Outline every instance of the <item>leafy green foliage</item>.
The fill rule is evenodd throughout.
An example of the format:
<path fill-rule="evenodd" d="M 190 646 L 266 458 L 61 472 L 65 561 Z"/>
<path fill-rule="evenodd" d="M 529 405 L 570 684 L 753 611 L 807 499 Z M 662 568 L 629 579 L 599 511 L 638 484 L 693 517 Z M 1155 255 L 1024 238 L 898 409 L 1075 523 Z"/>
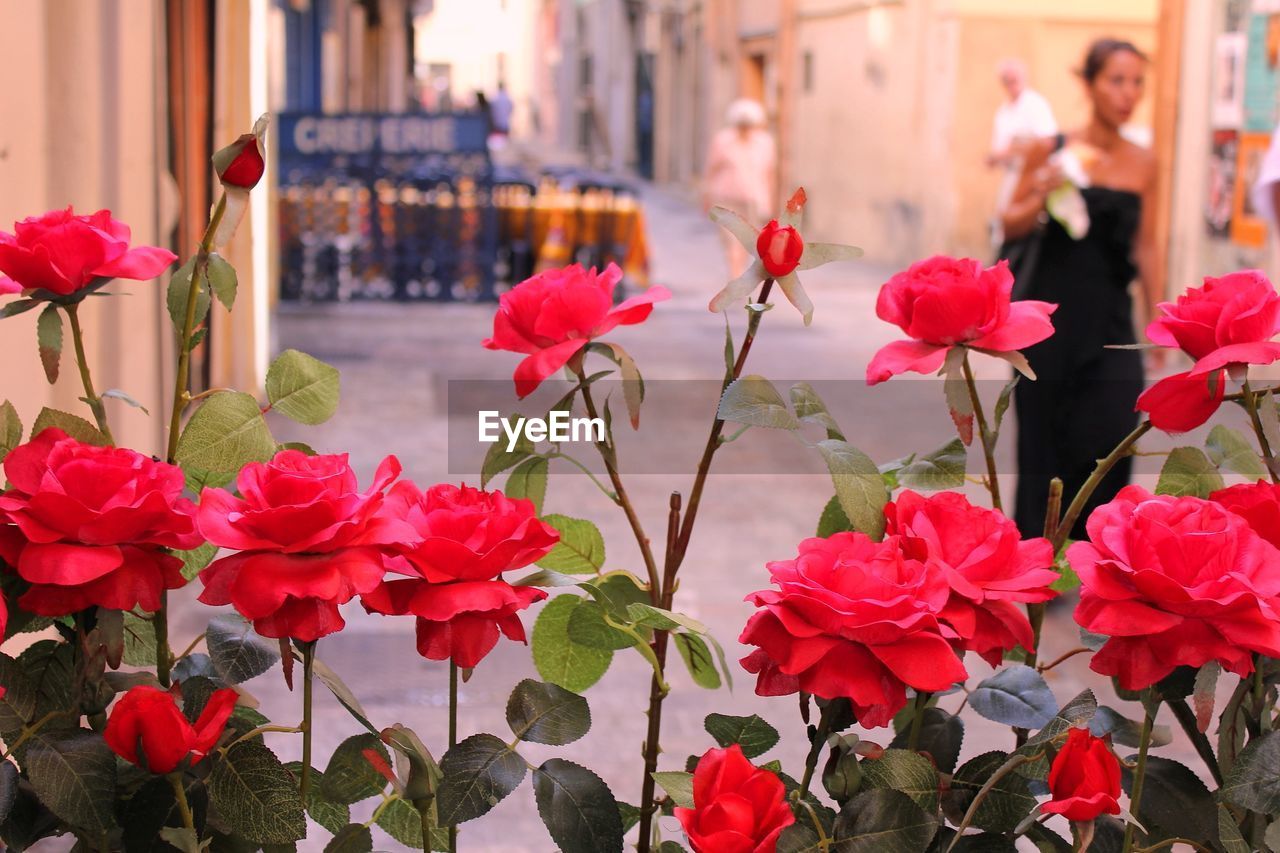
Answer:
<path fill-rule="evenodd" d="M 934 707 L 927 707 L 924 712 L 918 745 L 918 751 L 928 754 L 940 771 L 948 773 L 954 772 L 964 738 L 964 724 L 960 717 Z M 908 726 L 896 735 L 891 744 L 892 748 L 904 749 L 908 746 L 910 730 Z"/>
<path fill-rule="evenodd" d="M 866 758 L 860 762 L 864 790 L 881 788 L 897 790 L 907 795 L 929 815 L 937 810 L 940 782 L 938 773 L 926 758 L 904 749 L 886 749 L 878 758 Z"/>
<path fill-rule="evenodd" d="M 184 330 L 189 303 L 192 280 L 195 270 L 197 257 L 193 256 L 172 274 L 167 290 L 167 308 L 175 328 L 180 335 Z M 206 282 L 200 281 L 197 288 L 193 329 L 200 325 L 207 316 L 211 303 L 211 299 Z"/>
<path fill-rule="evenodd" d="M 69 732 L 41 733 L 34 736 L 29 743 L 24 764 L 31 783 L 41 802 L 60 818 L 73 826 L 94 834 L 106 832 L 116 825 L 112 809 L 116 783 L 116 759 L 99 734 L 86 730 Z"/>
<path fill-rule="evenodd" d="M 249 463 L 269 460 L 274 454 L 276 446 L 256 400 L 248 394 L 228 391 L 215 394 L 196 409 L 183 431 L 178 443 L 176 457 L 181 467 L 212 472 L 236 472 Z"/>
<path fill-rule="evenodd" d="M 238 283 L 236 271 L 233 266 L 220 255 L 216 253 L 211 253 L 208 258 L 207 276 L 209 285 L 214 295 L 228 311 L 232 310 L 237 293 Z"/>
<path fill-rule="evenodd" d="M 704 722 L 705 729 L 716 741 L 721 748 L 737 743 L 746 758 L 753 759 L 772 749 L 779 742 L 779 734 L 774 727 L 757 715 L 745 716 L 731 716 L 714 713 L 707 716 Z"/>
<path fill-rule="evenodd" d="M 1156 489 L 1157 494 L 1206 498 L 1213 492 L 1224 487 L 1223 478 L 1211 460 L 1199 448 L 1189 447 L 1179 447 L 1171 451 L 1161 470 Z"/>
<path fill-rule="evenodd" d="M 789 409 L 781 395 L 768 379 L 758 375 L 747 375 L 735 380 L 725 390 L 718 406 L 717 417 L 724 421 L 759 427 L 793 430 L 799 428 L 799 422 Z"/>
<path fill-rule="evenodd" d="M 285 351 L 270 364 L 266 380 L 266 392 L 272 409 L 299 423 L 313 425 L 327 421 L 337 410 L 340 392 L 340 378 L 338 369 L 297 350 L 290 349 Z"/>
<path fill-rule="evenodd" d="M 23 426 L 15 408 L 10 401 L 4 400 L 0 405 L 0 457 L 5 456 L 12 449 L 22 442 L 23 434 Z"/>
<path fill-rule="evenodd" d="M 845 853 L 918 853 L 926 848 L 936 831 L 937 825 L 933 817 L 927 814 L 908 796 L 898 791 L 886 789 L 874 789 L 861 793 L 842 808 L 834 824 L 835 849 Z"/>
<path fill-rule="evenodd" d="M 1251 740 L 1239 754 L 1225 776 L 1219 795 L 1224 802 L 1246 809 L 1272 815 L 1280 815 L 1280 733 L 1273 732 Z"/>
<path fill-rule="evenodd" d="M 1148 755 L 1141 803 L 1137 807 L 1131 806 L 1139 821 L 1149 832 L 1162 831 L 1166 836 L 1186 838 L 1208 846 L 1217 840 L 1217 823 L 1214 798 L 1196 774 L 1186 766 L 1176 761 L 1158 756 Z M 1122 785 L 1126 793 L 1132 794 L 1133 773 L 1122 765 Z M 1136 756 L 1131 756 L 1130 762 L 1136 761 Z"/>
<path fill-rule="evenodd" d="M 790 398 L 797 419 L 802 423 L 814 424 L 824 428 L 828 439 L 845 440 L 845 436 L 822 400 L 810 384 L 806 382 L 799 382 L 790 388 Z"/>
<path fill-rule="evenodd" d="M 1043 677 L 1032 668 L 1021 664 L 1012 664 L 981 682 L 973 691 L 970 697 L 970 703 L 978 713 L 987 718 L 1003 724 L 1029 729 L 1038 729 L 1047 724 L 1058 711 L 1057 702 Z"/>
<path fill-rule="evenodd" d="M 579 694 L 599 680 L 607 670 L 613 658 L 613 652 L 579 643 L 570 636 L 569 624 L 575 610 L 584 600 L 575 595 L 560 595 L 548 602 L 539 614 L 532 633 L 532 654 L 535 666 L 543 679 Z"/>
<path fill-rule="evenodd" d="M 826 538 L 840 532 L 853 531 L 854 527 L 841 506 L 839 496 L 833 496 L 824 507 L 817 526 L 816 535 L 821 538 Z"/>
<path fill-rule="evenodd" d="M 440 823 L 446 826 L 465 822 L 483 816 L 519 786 L 527 772 L 524 760 L 505 743 L 494 735 L 481 733 L 467 738 L 448 750 L 440 762 L 444 776 L 437 794 L 437 806 Z"/>
<path fill-rule="evenodd" d="M 694 808 L 692 773 L 680 771 L 659 771 L 652 774 L 654 780 L 668 795 L 674 804 L 679 807 Z"/>
<path fill-rule="evenodd" d="M 878 540 L 883 536 L 885 524 L 883 509 L 889 497 L 882 475 L 873 461 L 863 453 L 846 442 L 828 439 L 817 443 L 816 447 L 826 463 L 834 484 L 839 504 L 854 528 Z"/>
<path fill-rule="evenodd" d="M 50 384 L 55 383 L 58 377 L 63 341 L 63 322 L 56 305 L 50 303 L 40 314 L 37 321 L 37 334 L 39 354 L 46 377 Z"/>
<path fill-rule="evenodd" d="M 39 412 L 32 428 L 32 437 L 37 436 L 46 429 L 52 427 L 60 429 L 69 436 L 82 442 L 98 446 L 106 446 L 110 444 L 106 437 L 95 426 L 79 416 L 46 407 Z"/>
<path fill-rule="evenodd" d="M 1252 482 L 1268 477 L 1265 466 L 1247 439 L 1237 431 L 1220 424 L 1212 428 L 1206 440 L 1205 449 L 1209 457 L 1218 468 L 1227 470 L 1242 475 Z"/>
<path fill-rule="evenodd" d="M 206 636 L 206 644 L 214 667 L 228 684 L 237 684 L 251 679 L 268 671 L 280 661 L 279 643 L 275 641 L 264 639 L 254 632 L 251 623 L 237 614 L 220 614 L 209 621 Z"/>
<path fill-rule="evenodd" d="M 539 813 L 552 838 L 563 853 L 621 853 L 623 846 L 622 820 L 616 799 L 602 779 L 586 768 L 566 760 L 556 758 L 543 763 L 534 771 L 533 778 L 535 797 Z"/>
<path fill-rule="evenodd" d="M 701 687 L 714 690 L 720 688 L 721 680 L 713 659 L 711 651 L 706 642 L 698 634 L 676 633 L 671 638 L 695 683 Z"/>
<path fill-rule="evenodd" d="M 1028 792 L 1026 779 L 1016 773 L 1007 773 L 990 791 L 978 808 L 972 825 L 993 832 L 1008 832 L 1018 825 L 1036 806 L 1036 799 Z M 955 814 L 963 814 L 969 807 L 982 787 L 1010 757 L 1007 753 L 994 751 L 981 754 L 967 762 L 958 769 L 952 781 L 948 803 Z"/>
<path fill-rule="evenodd" d="M 347 738 L 337 747 L 324 771 L 320 786 L 325 798 L 335 803 L 351 804 L 375 795 L 387 787 L 387 781 L 363 754 L 367 751 L 372 751 L 389 764 L 390 757 L 382 741 L 374 734 L 366 733 Z"/>
<path fill-rule="evenodd" d="M 261 844 L 276 844 L 287 843 L 306 837 L 306 824 L 303 806 L 292 776 L 270 750 L 257 740 L 248 740 L 233 745 L 223 758 L 215 761 L 208 785 L 211 802 L 228 827 L 246 839 Z"/>
<path fill-rule="evenodd" d="M 560 540 L 549 553 L 536 563 L 539 567 L 567 574 L 595 574 L 601 570 L 605 561 L 605 546 L 603 535 L 591 521 L 555 514 L 543 516 L 543 521 L 556 529 L 560 534 Z"/>
<path fill-rule="evenodd" d="M 590 710 L 585 699 L 554 684 L 537 682 L 526 678 L 518 684 L 509 697 L 506 709 L 506 719 L 516 737 L 529 742 L 552 745 L 566 745 L 579 739 L 589 731 L 591 724 Z"/>
<path fill-rule="evenodd" d="M 529 499 L 533 504 L 537 513 L 541 514 L 547 489 L 549 473 L 549 461 L 542 457 L 532 457 L 517 465 L 506 481 L 503 491 L 510 499 Z"/>

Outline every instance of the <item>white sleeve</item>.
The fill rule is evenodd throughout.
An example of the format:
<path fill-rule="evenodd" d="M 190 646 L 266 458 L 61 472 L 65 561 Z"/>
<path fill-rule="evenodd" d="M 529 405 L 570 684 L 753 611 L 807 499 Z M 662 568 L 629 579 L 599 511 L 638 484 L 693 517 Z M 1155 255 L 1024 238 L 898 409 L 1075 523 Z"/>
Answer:
<path fill-rule="evenodd" d="M 1033 131 L 1033 135 L 1037 137 L 1048 137 L 1057 135 L 1059 128 L 1048 101 L 1038 93 L 1032 93 L 1035 97 L 1030 99 L 1028 111 L 1028 122 Z"/>

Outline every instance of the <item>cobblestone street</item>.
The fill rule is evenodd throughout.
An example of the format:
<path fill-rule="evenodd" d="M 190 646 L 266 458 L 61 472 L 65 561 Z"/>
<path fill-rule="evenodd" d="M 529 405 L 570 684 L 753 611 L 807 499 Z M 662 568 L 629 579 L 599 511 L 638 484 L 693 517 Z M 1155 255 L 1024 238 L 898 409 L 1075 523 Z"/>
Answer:
<path fill-rule="evenodd" d="M 480 348 L 492 327 L 493 304 L 363 304 L 285 306 L 279 311 L 278 348 L 298 347 L 342 369 L 343 400 L 337 417 L 318 428 L 302 428 L 282 420 L 273 423 L 281 440 L 304 440 L 322 452 L 349 451 L 364 483 L 385 453 L 397 454 L 408 476 L 421 485 L 462 479 L 447 469 L 447 381 L 461 379 L 509 380 L 517 357 Z M 833 487 L 816 455 L 808 452 L 795 474 L 733 474 L 784 446 L 785 434 L 756 429 L 718 455 L 682 577 L 676 608 L 705 622 L 726 648 L 734 674 L 733 690 L 712 693 L 695 686 L 673 653 L 669 676 L 673 687 L 664 712 L 662 769 L 683 769 L 685 757 L 714 745 L 701 724 L 706 713 L 761 714 L 780 728 L 784 741 L 761 760 L 780 758 L 798 776 L 804 752 L 803 731 L 793 700 L 754 697 L 752 678 L 737 666 L 737 636 L 751 611 L 743 595 L 768 585 L 764 562 L 794 556 L 796 543 L 811 533 Z M 642 327 L 622 327 L 609 336 L 633 354 L 647 379 L 719 379 L 723 374 L 723 324 L 705 305 L 724 279 L 716 228 L 682 198 L 647 190 L 653 280 L 675 293 Z M 805 273 L 805 283 L 818 310 L 809 329 L 778 294 L 751 355 L 748 370 L 779 380 L 857 380 L 873 352 L 899 331 L 873 316 L 877 287 L 891 271 L 853 262 Z M 446 749 L 448 665 L 422 660 L 415 651 L 412 620 L 366 615 L 356 602 L 344 609 L 349 627 L 319 645 L 319 656 L 348 682 L 378 727 L 401 722 L 416 730 L 438 758 Z M 638 800 L 649 668 L 637 653 L 619 653 L 603 680 L 587 692 L 595 725 L 585 739 L 565 748 L 522 746 L 522 754 L 535 764 L 556 754 L 582 762 L 603 776 L 621 801 Z M 879 462 L 939 446 L 954 436 L 937 382 L 903 378 L 880 388 L 896 404 L 875 430 L 848 437 Z M 461 689 L 460 737 L 483 731 L 505 734 L 504 706 L 511 687 L 522 678 L 537 677 L 527 648 L 504 640 Z M 581 473 L 554 464 L 544 510 L 591 518 L 606 535 L 608 568 L 644 572 L 624 518 Z M 527 783 L 485 818 L 462 828 L 460 849 L 506 853 L 553 850 Z M 693 465 L 685 472 L 630 476 L 627 483 L 651 537 L 661 540 L 669 492 L 689 490 Z M 317 755 L 327 756 L 338 743 L 361 729 L 326 691 L 317 690 Z M 300 697 L 287 691 L 278 670 L 247 684 L 271 719 L 287 723 L 299 716 Z M 962 756 L 1012 746 L 1008 730 L 967 715 L 972 722 Z M 699 452 L 717 401 L 709 395 L 688 418 L 698 427 L 662 435 L 662 440 Z M 1049 629 L 1042 658 L 1052 658 L 1078 644 L 1066 609 Z M 1065 666 L 1048 674 L 1060 703 L 1079 690 L 1079 670 Z M 1005 364 L 982 358 L 977 365 L 993 394 L 1008 372 Z M 178 620 L 176 647 L 203 629 L 193 617 Z M 285 759 L 299 754 L 296 736 L 270 735 Z M 321 850 L 328 835 L 318 830 L 306 849 Z M 376 829 L 377 849 L 400 849 Z M 641 429 L 663 430 L 663 423 L 650 417 Z M 977 450 L 970 454 L 970 471 L 977 471 L 981 461 Z M 522 620 L 531 631 L 537 606 Z M 1011 429 L 1001 451 L 1006 458 L 1013 438 Z M 973 675 L 986 670 L 970 656 Z M 676 823 L 667 819 L 663 832 L 676 832 Z M 869 739 L 887 743 L 883 729 Z M 478 485 L 477 471 L 464 479 Z"/>

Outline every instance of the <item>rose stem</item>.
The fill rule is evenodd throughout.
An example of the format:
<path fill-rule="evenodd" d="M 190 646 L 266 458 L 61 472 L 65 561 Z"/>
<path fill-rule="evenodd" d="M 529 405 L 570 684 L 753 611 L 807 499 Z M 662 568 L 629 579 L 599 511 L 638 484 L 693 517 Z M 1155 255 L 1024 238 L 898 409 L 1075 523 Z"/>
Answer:
<path fill-rule="evenodd" d="M 451 749 L 457 744 L 458 689 L 458 666 L 451 657 L 449 673 L 449 713 L 448 726 L 449 748 Z M 457 853 L 457 824 L 451 824 L 448 828 L 448 841 L 449 853 Z M 424 845 L 427 840 L 425 836 L 426 831 L 424 826 Z"/>
<path fill-rule="evenodd" d="M 966 350 L 962 362 L 962 367 L 966 383 L 976 418 L 987 469 L 987 486 L 991 496 L 993 509 L 1003 512 L 995 461 L 995 442 L 997 437 L 989 432 L 986 419 Z"/>
<path fill-rule="evenodd" d="M 835 715 L 837 708 L 843 707 L 843 701 L 836 699 L 828 700 L 827 705 L 823 708 L 806 761 L 805 768 L 799 791 L 799 796 L 802 801 L 808 794 L 810 786 L 822 748 L 830 732 L 832 719 Z"/>
<path fill-rule="evenodd" d="M 85 351 L 82 331 L 78 316 L 78 303 L 64 306 L 70 322 L 76 359 L 85 393 L 87 402 L 95 418 L 98 427 L 109 443 L 114 445 L 115 441 L 111 432 L 102 398 L 98 396 L 94 388 Z"/>
<path fill-rule="evenodd" d="M 178 344 L 178 359 L 166 455 L 166 462 L 175 464 L 182 415 L 189 400 L 188 382 L 189 378 L 191 340 L 194 328 L 200 281 L 206 272 L 214 236 L 226 210 L 225 191 L 220 197 L 201 241 L 188 292 L 184 326 Z M 169 687 L 172 656 L 168 636 L 167 603 L 167 590 L 160 592 L 160 605 L 152 619 L 156 638 L 157 678 L 163 687 Z M 309 773 L 309 767 L 304 767 L 304 779 Z"/>
<path fill-rule="evenodd" d="M 177 771 L 166 775 L 173 789 L 184 827 L 194 833 L 195 828 L 193 815 L 186 796 L 182 773 Z"/>
<path fill-rule="evenodd" d="M 1143 696 L 1144 717 L 1140 737 L 1139 750 L 1130 801 L 1132 815 L 1136 821 L 1141 813 L 1141 805 L 1147 759 L 1154 719 L 1155 711 L 1159 706 L 1152 690 L 1148 687 Z M 1135 823 L 1131 820 L 1126 823 L 1122 853 L 1130 853 L 1133 849 Z"/>
<path fill-rule="evenodd" d="M 1150 421 L 1143 421 L 1113 449 L 1107 457 L 1099 461 L 1093 472 L 1076 494 L 1061 520 L 1051 541 L 1055 555 L 1061 548 L 1088 500 L 1106 475 L 1120 459 L 1129 454 L 1132 448 L 1139 438 L 1152 428 Z"/>
<path fill-rule="evenodd" d="M 924 714 L 930 699 L 930 692 L 917 692 L 915 700 L 908 742 L 908 751 L 917 752 L 919 748 L 919 742 L 921 734 Z"/>
<path fill-rule="evenodd" d="M 1258 409 L 1255 393 L 1251 389 L 1246 376 L 1242 384 L 1242 399 L 1249 414 L 1272 483 L 1280 482 L 1277 477 L 1275 460 L 1268 440 L 1265 434 Z"/>
<path fill-rule="evenodd" d="M 686 554 L 697 512 L 713 458 L 719 447 L 724 421 L 717 417 L 713 421 L 707 443 L 697 468 L 689 500 L 682 519 L 674 499 L 670 521 L 674 518 L 679 529 L 678 535 L 669 534 L 663 572 L 664 584 L 656 584 L 656 569 L 651 572 L 651 600 L 665 609 L 672 609 L 676 576 Z M 653 799 L 655 788 L 652 775 L 657 765 L 662 704 L 667 692 L 656 675 L 651 681 L 649 705 L 649 733 L 644 744 L 645 769 L 640 806 L 638 853 L 649 853 L 652 821 L 656 805 Z M 721 391 L 741 375 L 761 321 L 763 310 L 774 282 L 772 278 L 766 278 L 755 301 L 757 309 L 749 310 L 747 331 L 732 371 L 724 380 Z M 653 648 L 661 667 L 665 667 L 667 631 L 656 631 Z M 642 553 L 648 553 L 648 539 L 642 541 Z M 623 494 L 615 483 L 620 499 Z"/>
<path fill-rule="evenodd" d="M 316 641 L 307 642 L 297 641 L 303 660 L 303 718 L 301 727 L 303 740 L 302 749 L 302 764 L 299 789 L 301 798 L 305 805 L 308 801 L 311 771 L 312 739 L 313 726 L 312 721 L 313 675 Z"/>

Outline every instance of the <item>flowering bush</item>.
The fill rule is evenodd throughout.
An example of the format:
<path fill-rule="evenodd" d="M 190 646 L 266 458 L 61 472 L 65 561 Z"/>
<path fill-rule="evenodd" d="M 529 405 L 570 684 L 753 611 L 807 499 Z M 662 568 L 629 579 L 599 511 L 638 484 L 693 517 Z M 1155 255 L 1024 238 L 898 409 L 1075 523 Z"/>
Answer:
<path fill-rule="evenodd" d="M 882 287 L 876 313 L 908 335 L 877 353 L 864 375 L 874 385 L 905 371 L 938 372 L 957 437 L 941 449 L 879 466 L 854 446 L 809 384 L 785 394 L 745 368 L 776 284 L 808 321 L 815 309 L 796 273 L 859 254 L 855 248 L 801 238 L 802 191 L 761 231 L 723 208 L 712 215 L 757 256 L 751 268 L 710 300 L 715 312 L 746 305 L 745 335 L 727 338 L 724 380 L 690 489 L 671 496 L 664 537 L 652 535 L 622 476 L 608 398 L 597 399 L 596 380 L 616 369 L 633 429 L 645 399 L 639 366 L 621 346 L 600 339 L 622 325 L 642 326 L 668 294 L 658 287 L 614 305 L 617 269 L 547 271 L 503 294 L 486 348 L 520 353 L 515 396 L 524 397 L 562 368 L 572 387 L 555 409 L 582 409 L 608 426 L 594 441 L 608 479 L 597 484 L 628 523 L 641 561 L 635 573 L 605 563 L 603 535 L 589 519 L 544 512 L 550 467 L 566 457 L 555 444 L 494 444 L 476 485 L 416 485 L 389 455 L 363 490 L 344 455 L 276 442 L 263 416 L 268 409 L 307 425 L 332 416 L 341 386 L 335 369 L 292 349 L 273 361 L 262 398 L 225 389 L 189 394 L 191 350 L 200 344 L 211 297 L 233 307 L 235 272 L 219 254 L 264 172 L 262 121 L 214 157 L 224 191 L 196 252 L 172 274 L 167 300 L 179 343 L 168 445 L 161 459 L 115 445 L 77 319 L 78 302 L 114 277 L 151 279 L 176 260 L 166 249 L 130 246 L 128 229 L 109 214 L 47 213 L 0 237 L 4 318 L 42 305 L 37 334 L 48 378 L 56 378 L 66 316 L 90 419 L 46 408 L 27 431 L 12 404 L 0 404 L 0 448 L 7 485 L 0 495 L 0 624 L 6 636 L 43 630 L 17 657 L 0 654 L 0 840 L 18 851 L 49 835 L 70 835 L 81 850 L 276 850 L 328 835 L 325 850 L 371 851 L 374 828 L 424 851 L 466 847 L 465 824 L 484 817 L 528 778 L 549 838 L 529 843 L 576 853 L 621 852 L 630 835 L 641 853 L 851 851 L 1159 850 L 1179 845 L 1225 853 L 1276 848 L 1280 809 L 1276 684 L 1280 677 L 1280 478 L 1272 453 L 1280 434 L 1274 390 L 1249 384 L 1248 366 L 1276 361 L 1280 297 L 1258 272 L 1230 274 L 1165 305 L 1149 336 L 1196 359 L 1194 368 L 1147 391 L 1144 420 L 1071 496 L 1052 489 L 1045 536 L 1024 539 L 1003 512 L 994 458 L 1014 381 L 1031 381 L 1021 349 L 1053 335 L 1051 304 L 1013 301 L 1006 268 L 938 256 L 895 275 Z M 740 639 L 750 651 L 734 665 L 703 623 L 679 610 L 678 589 L 708 479 L 729 424 L 792 431 L 827 465 L 833 489 L 813 536 L 798 530 L 757 573 Z M 373 718 L 317 650 L 345 625 L 339 606 L 354 602 L 389 618 L 413 616 L 418 654 L 448 666 L 449 729 L 432 732 Z M 633 785 L 617 792 L 567 750 L 594 725 L 586 694 L 617 654 L 635 651 L 650 673 L 633 697 L 648 723 Z M 701 757 L 663 752 L 663 708 L 672 687 L 673 646 L 695 685 L 716 690 L 745 669 L 757 694 L 798 710 L 807 747 L 793 755 L 774 726 L 757 715 L 710 714 Z M 1257 443 L 1220 424 L 1203 446 L 1169 450 L 1155 494 L 1131 485 L 1089 517 L 1085 541 L 1066 541 L 1099 481 L 1150 429 L 1187 430 L 1227 403 L 1239 404 Z M 510 733 L 459 732 L 457 687 L 504 638 L 528 645 L 540 678 L 514 684 L 505 710 Z M 1080 647 L 1049 663 L 1038 659 L 1046 603 L 1079 587 Z M 169 634 L 169 592 L 199 578 L 201 603 L 218 606 L 205 631 L 176 655 Z M 1082 653 L 1132 715 L 1100 703 L 1092 687 L 1061 703 L 1043 673 Z M 314 756 L 314 684 L 321 683 L 351 715 L 350 733 L 324 761 Z M 276 670 L 291 688 L 299 681 L 300 721 L 274 722 L 257 713 L 247 682 Z M 969 359 L 976 353 L 1005 360 L 1022 372 L 992 402 L 980 396 Z M 1008 749 L 977 752 L 963 741 L 973 714 L 1008 728 Z M 1154 752 L 1174 742 L 1160 715 L 1175 720 L 1201 771 Z M 269 746 L 295 736 L 302 761 L 284 763 Z M 965 462 L 975 435 L 987 476 L 969 477 Z M 962 491 L 971 479 L 987 491 L 989 507 Z M 1210 737 L 1220 680 L 1229 698 Z M 1223 471 L 1248 480 L 1228 488 Z"/>

